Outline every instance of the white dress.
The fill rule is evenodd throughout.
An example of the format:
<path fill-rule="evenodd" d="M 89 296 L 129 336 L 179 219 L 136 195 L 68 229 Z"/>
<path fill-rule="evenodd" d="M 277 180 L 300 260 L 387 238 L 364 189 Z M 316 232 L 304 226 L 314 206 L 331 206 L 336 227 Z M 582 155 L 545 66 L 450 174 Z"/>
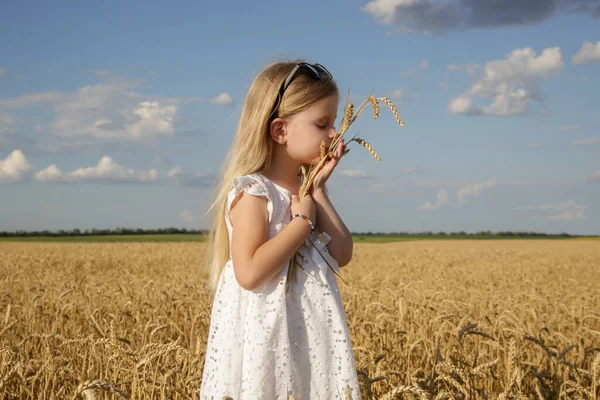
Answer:
<path fill-rule="evenodd" d="M 199 398 L 219 400 L 228 395 L 235 400 L 248 399 L 287 399 L 292 395 L 297 399 L 346 399 L 346 385 L 350 388 L 351 399 L 360 399 L 358 378 L 346 318 L 335 275 L 312 245 L 302 251 L 305 256 L 303 267 L 310 275 L 297 268 L 295 281 L 287 295 L 285 291 L 288 269 L 287 262 L 278 275 L 261 287 L 250 291 L 241 287 L 235 278 L 231 255 L 220 277 L 212 308 L 203 375 Z M 229 193 L 227 209 L 225 217 L 231 245 L 232 226 L 229 216 L 230 206 L 241 190 L 253 195 L 267 197 L 269 220 L 268 239 L 272 238 L 291 221 L 291 193 L 259 173 L 234 178 L 233 188 Z M 316 232 L 309 236 L 332 267 L 339 271 L 338 263 L 327 253 L 325 235 L 320 238 Z"/>

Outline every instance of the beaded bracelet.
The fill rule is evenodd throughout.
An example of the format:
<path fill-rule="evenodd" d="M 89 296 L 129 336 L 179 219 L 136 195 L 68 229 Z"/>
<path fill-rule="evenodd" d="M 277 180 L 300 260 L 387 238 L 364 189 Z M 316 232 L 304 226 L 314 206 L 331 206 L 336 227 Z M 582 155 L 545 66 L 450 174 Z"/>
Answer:
<path fill-rule="evenodd" d="M 297 217 L 299 217 L 307 221 L 311 228 L 311 232 L 313 232 L 315 229 L 315 227 L 313 223 L 306 215 L 302 214 L 295 214 L 294 216 L 293 214 L 292 220 Z"/>

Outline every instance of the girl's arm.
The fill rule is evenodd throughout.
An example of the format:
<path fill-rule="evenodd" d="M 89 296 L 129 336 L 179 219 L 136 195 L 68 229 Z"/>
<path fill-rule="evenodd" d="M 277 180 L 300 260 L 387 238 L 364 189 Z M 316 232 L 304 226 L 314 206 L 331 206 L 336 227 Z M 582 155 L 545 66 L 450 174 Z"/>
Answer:
<path fill-rule="evenodd" d="M 340 267 L 347 265 L 351 261 L 353 250 L 353 237 L 333 206 L 323 188 L 317 188 L 312 192 L 313 200 L 317 209 L 317 214 L 316 223 L 319 231 L 327 233 L 332 239 L 327 246 L 331 255 L 338 263 Z"/>
<path fill-rule="evenodd" d="M 247 290 L 253 290 L 260 287 L 278 274 L 287 264 L 295 252 L 304 242 L 310 231 L 310 227 L 307 222 L 299 218 L 295 218 L 276 235 L 268 240 L 268 223 L 267 198 L 250 195 L 244 193 L 239 201 L 232 208 L 230 214 L 233 228 L 232 239 L 232 258 L 235 277 L 241 287 Z"/>

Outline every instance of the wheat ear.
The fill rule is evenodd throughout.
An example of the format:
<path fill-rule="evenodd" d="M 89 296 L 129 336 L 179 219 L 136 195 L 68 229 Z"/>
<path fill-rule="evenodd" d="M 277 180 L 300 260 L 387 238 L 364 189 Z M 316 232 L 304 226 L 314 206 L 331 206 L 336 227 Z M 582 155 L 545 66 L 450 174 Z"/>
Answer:
<path fill-rule="evenodd" d="M 387 97 L 377 98 L 387 105 L 391 110 L 394 115 L 394 116 L 397 121 L 401 126 L 405 126 L 406 124 L 404 123 L 399 115 L 395 106 Z"/>
<path fill-rule="evenodd" d="M 381 161 L 381 159 L 370 143 L 369 143 L 363 139 L 359 138 L 356 138 L 352 140 L 354 140 L 362 146 L 367 149 L 376 160 Z"/>

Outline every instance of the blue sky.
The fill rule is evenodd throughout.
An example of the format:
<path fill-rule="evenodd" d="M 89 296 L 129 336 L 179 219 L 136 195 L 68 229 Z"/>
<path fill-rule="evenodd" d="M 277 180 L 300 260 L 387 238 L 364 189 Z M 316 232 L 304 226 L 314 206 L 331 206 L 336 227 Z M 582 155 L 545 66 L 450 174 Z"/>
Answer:
<path fill-rule="evenodd" d="M 378 0 L 374 1 L 286 2 L 191 2 L 1 2 L 0 11 L 0 231 L 109 228 L 208 227 L 203 217 L 211 201 L 213 179 L 233 138 L 246 91 L 257 72 L 275 58 L 302 58 L 324 64 L 333 74 L 343 94 L 350 88 L 352 102 L 359 103 L 369 94 L 391 97 L 407 125 L 399 128 L 388 109 L 375 121 L 366 112 L 352 125 L 349 134 L 358 132 L 373 145 L 384 161 L 376 162 L 364 149 L 356 148 L 342 161 L 329 183 L 331 198 L 351 231 L 432 231 L 526 230 L 600 235 L 600 4 L 594 0 L 544 0 L 528 3 L 511 0 L 500 3 L 490 0 Z"/>

